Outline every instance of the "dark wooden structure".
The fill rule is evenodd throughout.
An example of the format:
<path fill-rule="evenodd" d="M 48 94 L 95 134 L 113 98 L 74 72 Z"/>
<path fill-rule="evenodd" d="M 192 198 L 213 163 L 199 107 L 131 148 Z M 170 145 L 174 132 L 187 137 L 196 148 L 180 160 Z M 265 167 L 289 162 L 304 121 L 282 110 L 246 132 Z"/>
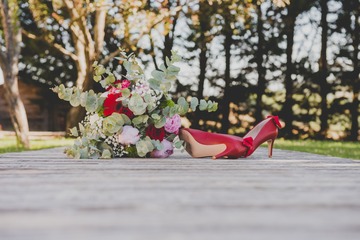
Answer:
<path fill-rule="evenodd" d="M 30 131 L 65 131 L 66 121 L 66 116 L 70 106 L 67 102 L 58 99 L 57 94 L 53 93 L 49 88 L 29 83 L 24 83 L 23 81 L 19 81 L 19 88 L 22 100 L 24 103 L 26 109 Z M 9 114 L 9 110 L 4 97 L 4 89 L 3 85 L 0 85 L 0 130 L 13 130 L 11 120 Z"/>

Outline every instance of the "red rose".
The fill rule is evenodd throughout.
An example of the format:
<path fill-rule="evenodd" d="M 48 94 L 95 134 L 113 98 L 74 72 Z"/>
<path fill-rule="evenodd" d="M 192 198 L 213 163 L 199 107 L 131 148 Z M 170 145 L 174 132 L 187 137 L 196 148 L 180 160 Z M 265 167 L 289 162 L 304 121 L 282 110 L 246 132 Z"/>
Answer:
<path fill-rule="evenodd" d="M 119 110 L 119 111 L 116 112 L 124 114 L 127 115 L 131 120 L 134 116 L 133 112 L 129 109 L 130 108 L 125 107 L 122 106 Z"/>
<path fill-rule="evenodd" d="M 122 105 L 121 101 L 116 101 L 120 96 L 121 98 L 121 93 L 116 93 L 118 94 L 108 94 L 108 95 L 103 104 L 104 108 L 104 116 L 108 116 L 115 112 L 117 112 L 121 109 Z"/>
<path fill-rule="evenodd" d="M 165 131 L 164 127 L 160 128 L 157 128 L 153 125 L 149 125 L 146 130 L 146 136 L 150 137 L 152 139 L 162 141 L 164 139 L 165 135 Z"/>
<path fill-rule="evenodd" d="M 104 113 L 103 111 L 104 116 L 109 116 L 113 113 L 115 112 L 120 113 L 127 115 L 130 119 L 134 117 L 134 115 L 132 111 L 129 108 L 122 106 L 122 102 L 120 101 L 116 101 L 121 95 L 121 93 L 117 93 L 119 94 L 109 94 L 105 100 L 103 105 L 104 107 Z"/>

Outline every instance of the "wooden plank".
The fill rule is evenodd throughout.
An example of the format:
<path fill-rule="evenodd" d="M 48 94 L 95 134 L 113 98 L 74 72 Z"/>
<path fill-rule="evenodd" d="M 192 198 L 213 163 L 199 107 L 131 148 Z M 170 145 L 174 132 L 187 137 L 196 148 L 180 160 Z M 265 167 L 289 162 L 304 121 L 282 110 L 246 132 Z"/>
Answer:
<path fill-rule="evenodd" d="M 82 160 L 66 159 L 61 148 L 38 151 L 6 154 L 0 155 L 0 239 L 148 239 L 208 239 L 360 239 L 360 161 L 356 161 L 295 152 L 275 150 L 273 159 L 266 158 L 266 149 L 259 149 L 251 158 L 236 160 L 191 159 L 186 153 L 177 152 L 171 159 L 124 159 L 102 160 Z"/>

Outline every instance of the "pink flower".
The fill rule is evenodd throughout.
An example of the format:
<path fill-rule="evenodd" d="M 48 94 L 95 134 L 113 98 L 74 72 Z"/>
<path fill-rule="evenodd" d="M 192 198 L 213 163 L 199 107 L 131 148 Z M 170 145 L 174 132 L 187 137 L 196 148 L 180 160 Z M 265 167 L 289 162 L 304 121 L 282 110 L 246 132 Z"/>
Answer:
<path fill-rule="evenodd" d="M 121 89 L 123 89 L 128 88 L 131 84 L 131 82 L 129 80 L 125 79 L 123 80 L 121 80 Z"/>
<path fill-rule="evenodd" d="M 123 131 L 119 134 L 118 133 L 117 138 L 118 142 L 124 145 L 136 144 L 135 143 L 140 140 L 139 130 L 131 126 L 127 125 L 123 127 Z"/>
<path fill-rule="evenodd" d="M 170 133 L 174 133 L 177 134 L 181 125 L 181 119 L 179 115 L 177 114 L 176 113 L 173 117 L 169 118 L 166 119 L 166 122 L 164 127 L 166 132 Z"/>
<path fill-rule="evenodd" d="M 150 156 L 153 158 L 166 158 L 173 154 L 173 148 L 172 143 L 165 139 L 161 142 L 163 146 L 163 149 L 161 150 L 155 150 L 151 152 Z"/>

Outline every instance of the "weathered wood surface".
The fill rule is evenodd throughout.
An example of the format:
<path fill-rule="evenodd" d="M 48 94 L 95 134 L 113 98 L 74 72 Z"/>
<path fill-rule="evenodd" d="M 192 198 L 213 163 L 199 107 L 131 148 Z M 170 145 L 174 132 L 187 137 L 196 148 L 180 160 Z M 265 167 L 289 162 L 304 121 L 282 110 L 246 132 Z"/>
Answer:
<path fill-rule="evenodd" d="M 122 239 L 170 240 L 175 239 L 225 239 L 268 239 L 328 239 L 360 239 L 360 162 L 302 153 L 275 150 L 273 159 L 266 159 L 266 149 L 260 149 L 249 159 L 231 160 L 193 159 L 178 151 L 171 159 L 125 159 L 103 160 L 80 160 L 66 159 L 60 148 L 47 150 L 0 155 L 0 238 L 5 240 L 22 239 L 36 240 L 45 239 L 63 240 L 68 239 Z"/>

